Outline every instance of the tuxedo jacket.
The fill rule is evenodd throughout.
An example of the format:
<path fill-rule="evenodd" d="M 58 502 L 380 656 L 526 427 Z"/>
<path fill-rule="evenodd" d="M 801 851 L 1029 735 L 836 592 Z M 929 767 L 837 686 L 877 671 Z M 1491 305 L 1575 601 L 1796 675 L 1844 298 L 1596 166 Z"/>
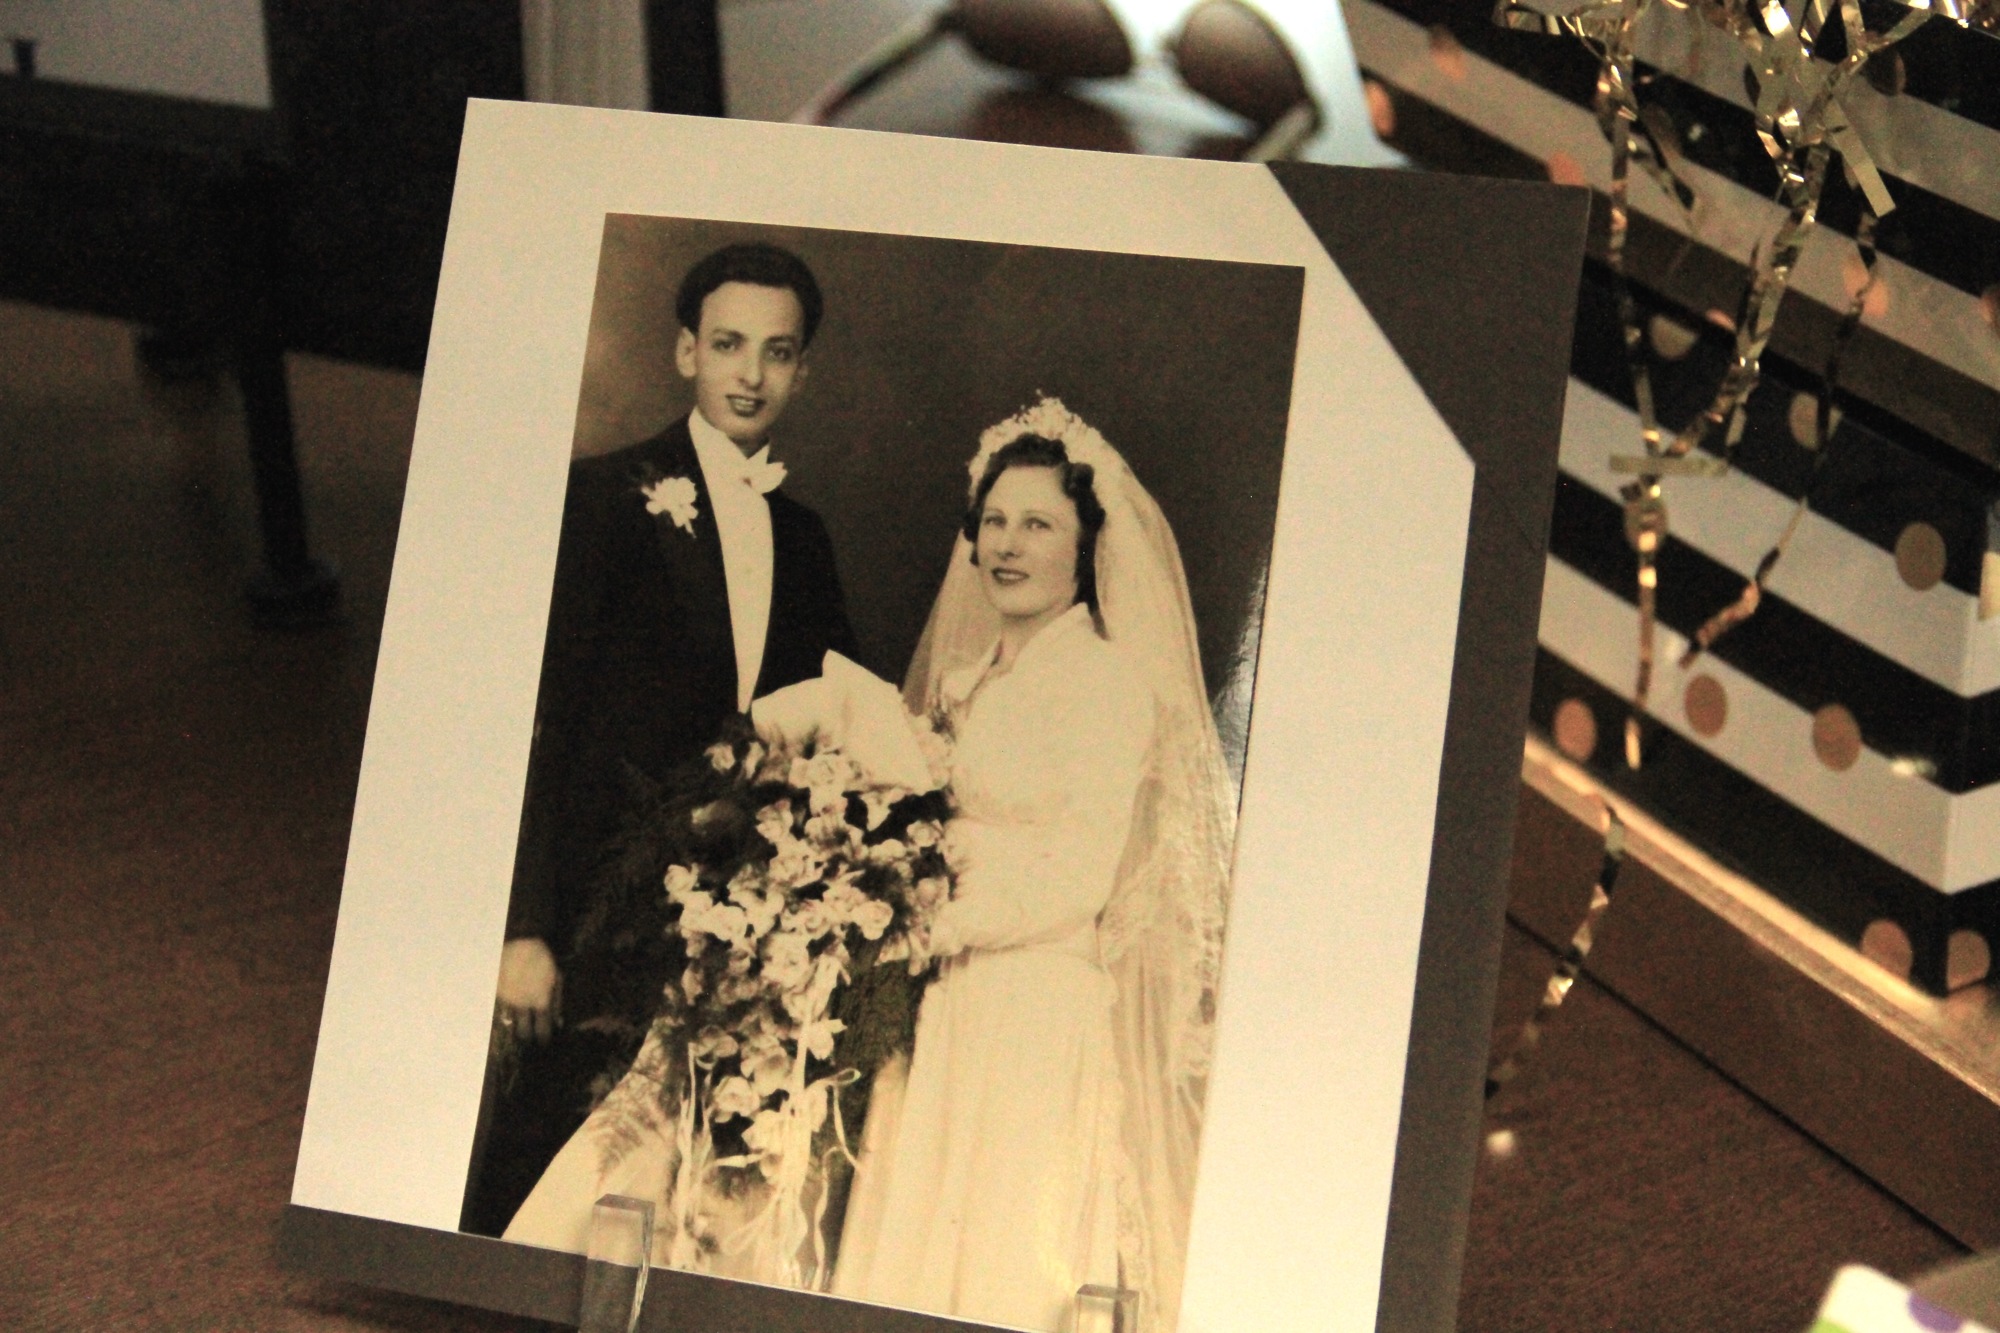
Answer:
<path fill-rule="evenodd" d="M 572 465 L 562 521 L 508 924 L 508 937 L 540 936 L 561 956 L 569 946 L 574 918 L 633 799 L 627 766 L 657 781 L 716 739 L 723 720 L 738 710 L 737 664 L 722 552 L 707 488 L 685 418 L 650 440 Z M 857 657 L 828 535 L 815 512 L 776 490 L 768 494 L 774 568 L 769 623 L 756 695 L 818 675 L 827 649 Z M 642 487 L 675 476 L 693 481 L 697 497 L 690 531 L 678 525 L 671 513 L 649 514 Z"/>

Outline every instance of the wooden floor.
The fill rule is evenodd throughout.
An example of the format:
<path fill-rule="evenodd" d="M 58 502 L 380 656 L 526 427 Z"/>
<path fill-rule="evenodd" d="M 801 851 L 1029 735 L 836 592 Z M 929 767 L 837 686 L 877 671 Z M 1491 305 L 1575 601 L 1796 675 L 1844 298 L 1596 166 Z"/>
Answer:
<path fill-rule="evenodd" d="M 237 408 L 229 393 L 154 386 L 135 373 L 129 330 L 108 322 L 0 304 L 0 1326 L 9 1329 L 528 1329 L 542 1326 L 285 1276 L 272 1263 L 273 1230 L 287 1197 L 311 1062 L 417 392 L 412 378 L 299 357 L 290 368 L 316 542 L 346 578 L 345 623 L 313 633 L 268 636 L 247 629 L 239 594 L 254 544 Z M 1906 1277 L 1959 1254 L 1957 1246 L 1609 996 L 1583 983 L 1553 1028 L 1540 1056 L 1495 1109 L 1516 1150 L 1486 1162 L 1478 1179 L 1461 1314 L 1466 1330 L 1802 1330 L 1835 1266 L 1858 1260 Z M 1499 1023 L 1515 1023 L 1547 975 L 1548 955 L 1518 933 L 1510 941 Z"/>

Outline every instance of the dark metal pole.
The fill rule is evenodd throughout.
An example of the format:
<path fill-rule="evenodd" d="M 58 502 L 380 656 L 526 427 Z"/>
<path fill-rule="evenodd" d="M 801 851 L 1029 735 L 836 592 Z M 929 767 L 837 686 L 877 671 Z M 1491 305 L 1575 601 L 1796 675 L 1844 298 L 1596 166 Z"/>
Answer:
<path fill-rule="evenodd" d="M 326 623 L 338 613 L 340 586 L 335 568 L 311 554 L 284 360 L 282 301 L 285 179 L 279 168 L 250 154 L 232 191 L 237 281 L 229 334 L 242 395 L 263 548 L 263 566 L 251 576 L 247 591 L 255 620 L 267 628 L 294 628 Z"/>
<path fill-rule="evenodd" d="M 694 115 L 721 116 L 725 114 L 722 58 L 716 0 L 645 0 L 645 18 L 651 110 Z"/>

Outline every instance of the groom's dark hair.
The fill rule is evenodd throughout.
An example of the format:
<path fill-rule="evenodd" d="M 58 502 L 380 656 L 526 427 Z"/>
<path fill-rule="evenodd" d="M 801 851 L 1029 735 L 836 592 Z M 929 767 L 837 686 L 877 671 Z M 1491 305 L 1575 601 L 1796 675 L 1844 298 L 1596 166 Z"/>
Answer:
<path fill-rule="evenodd" d="M 811 269 L 796 254 L 767 243 L 738 243 L 717 250 L 695 264 L 684 277 L 676 299 L 676 315 L 681 325 L 691 333 L 698 333 L 703 305 L 709 295 L 730 281 L 793 291 L 803 312 L 802 350 L 811 343 L 823 313 L 823 297 Z"/>
<path fill-rule="evenodd" d="M 1076 570 L 1077 599 L 1087 605 L 1094 616 L 1099 614 L 1095 576 L 1095 550 L 1107 514 L 1094 491 L 1094 469 L 1090 464 L 1071 462 L 1062 442 L 1034 434 L 1024 434 L 998 449 L 991 457 L 976 487 L 961 527 L 965 538 L 973 544 L 972 563 L 977 564 L 977 535 L 986 500 L 1001 474 L 1012 467 L 1043 467 L 1055 470 L 1061 491 L 1075 506 L 1080 524 Z"/>

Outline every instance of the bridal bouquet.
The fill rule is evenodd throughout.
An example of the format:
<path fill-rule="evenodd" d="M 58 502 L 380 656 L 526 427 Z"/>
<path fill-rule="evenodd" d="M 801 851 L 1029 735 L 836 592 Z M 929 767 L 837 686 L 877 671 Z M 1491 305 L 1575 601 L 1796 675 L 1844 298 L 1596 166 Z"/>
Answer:
<path fill-rule="evenodd" d="M 764 1246 L 779 1280 L 814 1288 L 824 1276 L 825 1159 L 847 1153 L 842 1096 L 912 1041 L 916 978 L 928 968 L 929 922 L 953 889 L 943 843 L 950 798 L 936 781 L 941 739 L 897 714 L 902 740 L 933 751 L 919 764 L 866 765 L 821 731 L 796 742 L 738 719 L 702 757 L 645 800 L 609 892 L 601 896 L 583 930 L 611 955 L 609 971 L 651 991 L 644 1046 L 635 1068 L 657 1092 L 655 1113 L 674 1128 L 678 1160 L 671 1204 L 675 1266 L 696 1266 L 703 1252 L 730 1243 Z M 741 1195 L 761 1183 L 762 1207 L 732 1234 L 718 1235 L 701 1204 L 712 1192 Z M 637 995 L 627 997 L 624 1020 L 611 1013 L 588 1021 L 602 1028 L 630 1021 Z"/>

